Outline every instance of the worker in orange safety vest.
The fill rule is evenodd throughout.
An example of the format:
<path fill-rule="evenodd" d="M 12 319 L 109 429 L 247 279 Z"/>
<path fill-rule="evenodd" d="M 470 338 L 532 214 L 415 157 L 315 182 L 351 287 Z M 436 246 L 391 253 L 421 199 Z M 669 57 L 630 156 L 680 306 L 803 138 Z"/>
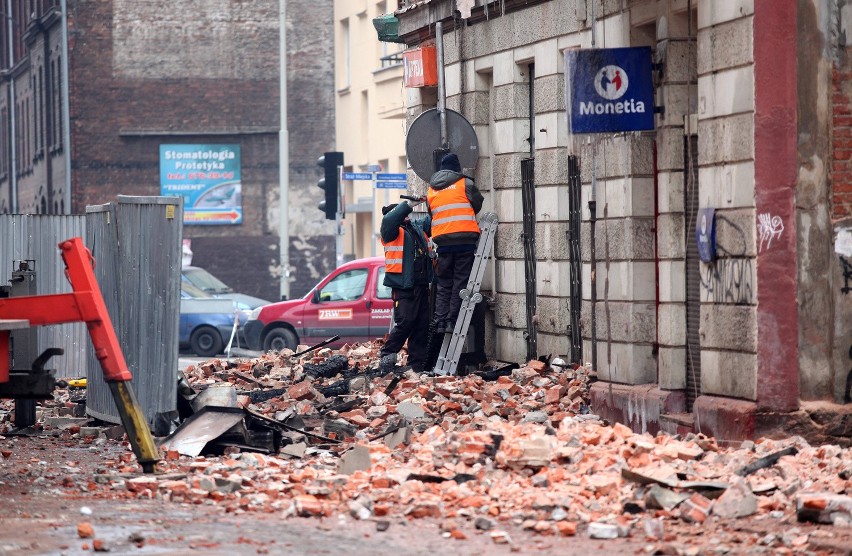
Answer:
<path fill-rule="evenodd" d="M 380 369 L 389 372 L 396 366 L 398 353 L 407 341 L 408 347 L 408 366 L 417 373 L 422 372 L 427 359 L 428 329 L 430 318 L 430 285 L 433 280 L 433 263 L 428 234 L 430 230 L 428 214 L 422 212 L 415 218 L 410 217 L 413 206 L 423 201 L 405 201 L 398 204 L 389 205 L 382 208 L 383 217 L 380 228 L 380 233 L 385 252 L 385 270 L 384 285 L 391 288 L 394 311 L 394 326 L 380 352 Z"/>
<path fill-rule="evenodd" d="M 437 247 L 437 286 L 434 323 L 436 333 L 452 331 L 461 307 L 459 292 L 467 286 L 474 260 L 474 256 L 480 232 L 476 217 L 482 206 L 484 198 L 471 177 L 463 175 L 457 154 L 447 153 L 441 160 L 439 170 L 431 176 L 427 199 L 432 222 L 432 239 Z"/>

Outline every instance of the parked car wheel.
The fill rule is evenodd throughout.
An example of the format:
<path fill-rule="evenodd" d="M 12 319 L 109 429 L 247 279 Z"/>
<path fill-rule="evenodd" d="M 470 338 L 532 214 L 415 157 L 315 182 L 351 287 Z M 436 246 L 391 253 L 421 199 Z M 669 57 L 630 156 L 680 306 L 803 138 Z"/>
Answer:
<path fill-rule="evenodd" d="M 198 355 L 204 357 L 209 357 L 214 356 L 222 352 L 224 343 L 219 331 L 214 328 L 206 326 L 202 326 L 194 330 L 190 338 L 190 346 L 192 351 Z"/>
<path fill-rule="evenodd" d="M 264 351 L 272 351 L 270 350 L 280 351 L 286 348 L 287 349 L 295 350 L 297 346 L 297 337 L 291 330 L 284 328 L 276 328 L 268 332 L 263 342 Z"/>

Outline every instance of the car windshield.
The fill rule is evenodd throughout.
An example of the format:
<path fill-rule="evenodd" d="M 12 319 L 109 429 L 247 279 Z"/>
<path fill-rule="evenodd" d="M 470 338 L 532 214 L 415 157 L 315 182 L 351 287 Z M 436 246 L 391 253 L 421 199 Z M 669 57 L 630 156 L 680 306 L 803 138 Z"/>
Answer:
<path fill-rule="evenodd" d="M 182 272 L 183 276 L 191 283 L 205 292 L 215 294 L 232 293 L 233 289 L 228 286 L 217 278 L 204 269 L 196 267 L 184 268 Z"/>
<path fill-rule="evenodd" d="M 182 297 L 201 299 L 207 299 L 213 297 L 188 281 L 182 281 L 181 284 Z"/>

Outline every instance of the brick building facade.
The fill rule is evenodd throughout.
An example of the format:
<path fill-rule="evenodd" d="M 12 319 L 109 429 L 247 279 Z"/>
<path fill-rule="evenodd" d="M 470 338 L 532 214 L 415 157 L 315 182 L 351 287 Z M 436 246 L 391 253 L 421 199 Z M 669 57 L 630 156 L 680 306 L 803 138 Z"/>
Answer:
<path fill-rule="evenodd" d="M 448 0 L 406 1 L 398 11 L 399 33 L 410 48 L 433 39 L 437 20 L 443 22 L 447 106 L 465 114 L 481 138 L 476 181 L 501 220 L 495 244 L 492 324 L 494 356 L 506 360 L 524 359 L 535 336 L 538 354 L 556 354 L 595 365 L 600 380 L 592 389 L 594 411 L 645 432 L 695 430 L 730 440 L 792 430 L 820 439 L 849 436 L 852 426 L 847 401 L 852 333 L 852 225 L 848 173 L 852 168 L 848 37 L 852 21 L 852 4 L 827 0 L 629 0 L 518 0 L 466 2 L 463 14 Z M 651 47 L 656 114 L 654 131 L 572 136 L 567 126 L 565 55 L 576 48 Z M 700 261 L 695 243 L 700 209 L 715 210 L 717 253 L 713 261 Z M 408 94 L 408 120 L 435 105 L 435 91 L 415 90 Z M 535 226 L 535 251 L 524 249 L 524 224 Z M 529 267 L 534 266 L 534 289 L 530 288 Z M 595 219 L 590 218 L 591 199 L 596 199 Z M 532 166 L 532 181 L 521 177 Z"/>
<path fill-rule="evenodd" d="M 58 0 L 15 1 L 12 15 L 17 46 L 11 65 L 5 56 L 0 84 L 0 211 L 79 213 L 88 205 L 110 202 L 118 195 L 160 195 L 159 145 L 164 144 L 235 144 L 240 145 L 243 221 L 240 225 L 205 226 L 185 225 L 183 237 L 192 239 L 193 263 L 205 267 L 238 290 L 274 301 L 278 298 L 280 275 L 278 247 L 279 1 L 241 2 L 218 0 L 136 2 L 128 0 L 89 2 L 68 0 L 68 66 L 70 142 L 70 196 L 65 187 L 65 158 L 69 151 L 62 142 L 61 87 L 62 19 Z M 334 263 L 333 230 L 316 207 L 322 192 L 316 187 L 318 155 L 334 147 L 332 3 L 299 0 L 288 2 L 288 128 L 290 132 L 290 235 L 291 296 L 304 294 Z M 13 186 L 3 162 L 12 159 L 11 137 L 16 137 L 18 167 L 16 203 L 12 202 Z M 17 128 L 13 134 L 9 120 L 10 79 L 15 81 Z"/>

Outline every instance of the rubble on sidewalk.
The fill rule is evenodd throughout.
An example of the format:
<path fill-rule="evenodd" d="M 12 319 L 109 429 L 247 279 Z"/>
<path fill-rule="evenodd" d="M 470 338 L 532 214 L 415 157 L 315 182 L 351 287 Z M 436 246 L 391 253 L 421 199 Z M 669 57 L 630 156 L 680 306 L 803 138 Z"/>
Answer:
<path fill-rule="evenodd" d="M 421 376 L 401 368 L 384 375 L 377 370 L 379 344 L 367 343 L 334 350 L 323 348 L 296 358 L 286 351 L 234 363 L 216 359 L 187 369 L 186 380 L 200 398 L 223 399 L 240 421 L 225 434 L 206 439 L 200 455 L 187 456 L 167 441 L 158 476 L 127 477 L 137 470 L 130 458 L 107 462 L 93 487 L 109 497 L 156 497 L 188 504 L 216 504 L 228 512 L 275 512 L 294 517 L 345 516 L 349 519 L 376 520 L 377 530 L 394 519 L 453 521 L 444 534 L 461 541 L 477 532 L 490 535 L 494 543 L 513 543 L 506 529 L 514 527 L 544 535 L 613 539 L 633 536 L 671 546 L 673 528 L 692 528 L 697 532 L 714 520 L 746 518 L 771 522 L 810 521 L 843 527 L 852 521 L 852 450 L 833 446 L 810 446 L 802 439 L 762 440 L 728 448 L 701 434 L 680 436 L 637 434 L 622 424 L 611 425 L 588 413 L 588 386 L 594 375 L 585 368 L 567 368 L 536 360 L 522 366 L 498 366 L 465 376 Z M 765 547 L 794 547 L 800 535 L 766 540 Z M 200 412 L 218 410 L 196 402 Z M 176 437 L 189 418 L 169 438 Z"/>

